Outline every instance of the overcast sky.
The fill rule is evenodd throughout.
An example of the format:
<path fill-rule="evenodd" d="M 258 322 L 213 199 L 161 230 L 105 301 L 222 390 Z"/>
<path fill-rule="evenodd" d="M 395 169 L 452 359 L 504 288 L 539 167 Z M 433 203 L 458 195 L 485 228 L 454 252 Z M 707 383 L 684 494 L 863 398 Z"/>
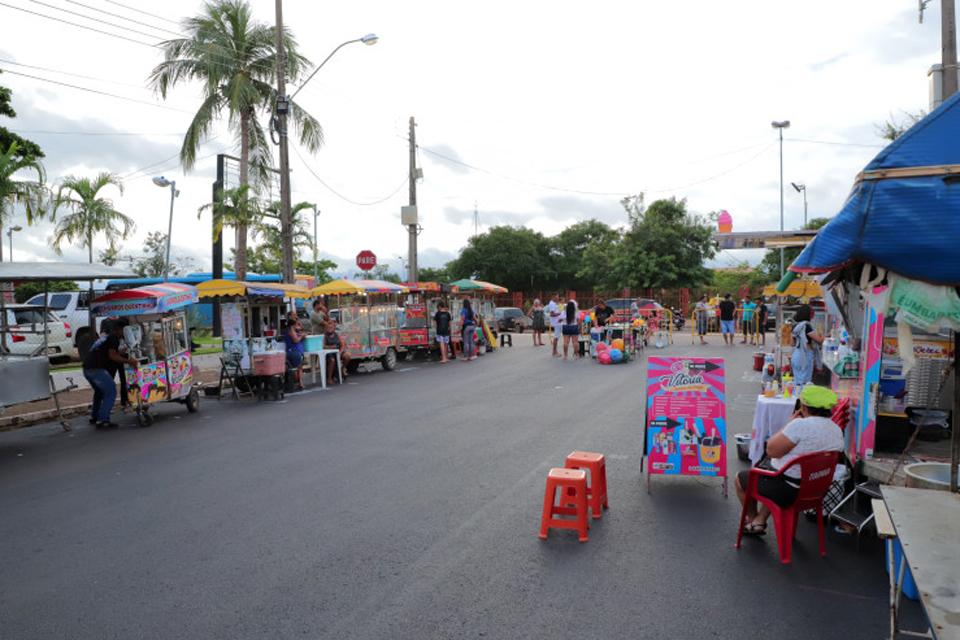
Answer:
<path fill-rule="evenodd" d="M 789 183 L 806 183 L 810 219 L 838 213 L 857 173 L 883 146 L 877 126 L 929 108 L 928 68 L 940 58 L 940 3 L 932 3 L 919 24 L 917 3 L 909 0 L 809 0 L 805 2 L 640 2 L 490 1 L 481 5 L 439 1 L 286 2 L 283 16 L 305 56 L 318 65 L 338 44 L 373 32 L 381 38 L 376 45 L 351 44 L 341 49 L 303 89 L 296 101 L 322 123 L 327 143 L 314 157 L 294 143 L 291 149 L 293 200 L 317 203 L 320 253 L 352 276 L 356 253 L 367 248 L 398 272 L 409 240 L 399 211 L 408 201 L 408 119 L 417 119 L 417 161 L 425 176 L 417 186 L 422 232 L 418 240 L 420 266 L 439 266 L 456 257 L 478 225 L 481 232 L 495 225 L 525 226 L 549 236 L 580 220 L 596 218 L 614 226 L 627 222 L 620 198 L 643 192 L 648 203 L 663 197 L 685 198 L 691 212 L 730 211 L 736 231 L 776 230 L 780 227 L 779 142 L 772 120 L 791 120 L 783 141 L 785 228 L 798 228 L 803 223 L 803 199 Z M 0 85 L 11 88 L 18 117 L 2 124 L 43 146 L 50 181 L 107 170 L 124 178 L 125 194 L 104 190 L 137 224 L 136 237 L 124 245 L 137 254 L 148 231 L 166 231 L 171 193 L 150 182 L 159 174 L 177 182 L 172 254 L 193 256 L 200 268 L 210 268 L 210 217 L 196 212 L 210 200 L 216 153 L 236 153 L 225 127 L 202 147 L 195 170 L 185 175 L 177 160 L 182 137 L 200 102 L 198 87 L 183 86 L 164 102 L 147 89 L 147 76 L 162 57 L 155 43 L 178 36 L 178 20 L 200 12 L 199 1 L 5 0 L 0 7 Z M 14 259 L 56 260 L 49 246 L 50 222 L 14 234 Z M 256 17 L 274 23 L 274 1 L 252 0 Z M 756 252 L 725 252 L 716 264 L 757 259 Z M 62 259 L 86 261 L 86 250 L 68 246 Z"/>

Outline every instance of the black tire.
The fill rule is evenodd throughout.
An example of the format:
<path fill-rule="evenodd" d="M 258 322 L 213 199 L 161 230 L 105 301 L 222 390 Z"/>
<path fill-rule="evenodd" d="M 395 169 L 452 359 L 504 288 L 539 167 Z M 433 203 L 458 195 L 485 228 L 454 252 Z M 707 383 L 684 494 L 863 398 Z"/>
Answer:
<path fill-rule="evenodd" d="M 77 336 L 76 343 L 79 356 L 81 361 L 85 360 L 94 342 L 94 338 L 92 332 L 89 330 L 85 330 Z"/>
<path fill-rule="evenodd" d="M 385 354 L 381 357 L 380 361 L 382 366 L 385 371 L 391 371 L 396 368 L 397 360 L 397 354 L 394 348 L 388 348 Z"/>
<path fill-rule="evenodd" d="M 196 387 L 188 393 L 185 402 L 188 412 L 193 413 L 197 412 L 200 407 L 200 397 Z"/>
<path fill-rule="evenodd" d="M 519 326 L 518 324 L 517 331 L 521 334 L 523 334 L 525 330 L 525 326 L 521 324 Z"/>
<path fill-rule="evenodd" d="M 137 416 L 139 424 L 144 427 L 149 427 L 153 425 L 154 421 L 154 416 L 146 409 L 137 411 Z"/>
<path fill-rule="evenodd" d="M 347 370 L 348 374 L 355 374 L 358 370 L 360 366 L 361 362 L 356 359 L 351 359 L 347 364 Z"/>

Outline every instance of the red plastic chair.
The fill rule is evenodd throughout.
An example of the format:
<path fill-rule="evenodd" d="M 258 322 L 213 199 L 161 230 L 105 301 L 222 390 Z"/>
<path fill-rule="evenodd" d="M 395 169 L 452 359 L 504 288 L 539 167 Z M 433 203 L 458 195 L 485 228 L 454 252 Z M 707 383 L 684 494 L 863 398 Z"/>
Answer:
<path fill-rule="evenodd" d="M 791 558 L 792 542 L 796 534 L 796 528 L 799 514 L 804 510 L 817 509 L 820 550 L 821 556 L 825 556 L 825 545 L 824 522 L 822 505 L 823 499 L 830 487 L 838 458 L 838 452 L 831 451 L 809 454 L 796 458 L 778 471 L 774 471 L 755 468 L 750 469 L 743 508 L 735 547 L 739 548 L 743 532 L 743 523 L 746 517 L 748 500 L 756 500 L 766 505 L 770 510 L 774 522 L 779 550 L 782 563 L 789 563 Z M 779 476 L 789 469 L 799 465 L 801 472 L 800 488 L 796 501 L 788 507 L 781 507 L 768 498 L 757 494 L 757 482 L 760 476 Z"/>

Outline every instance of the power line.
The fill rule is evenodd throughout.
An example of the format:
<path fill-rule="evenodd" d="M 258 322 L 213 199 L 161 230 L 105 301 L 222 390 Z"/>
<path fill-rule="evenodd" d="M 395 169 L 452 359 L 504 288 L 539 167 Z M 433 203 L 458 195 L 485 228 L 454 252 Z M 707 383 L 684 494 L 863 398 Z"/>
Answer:
<path fill-rule="evenodd" d="M 139 41 L 134 39 L 104 31 L 51 16 L 11 5 L 0 1 L 0 6 L 3 6 L 58 22 L 77 27 L 98 33 L 138 44 L 155 49 L 156 45 Z"/>
<path fill-rule="evenodd" d="M 193 113 L 189 111 L 169 106 L 121 96 L 57 81 L 43 78 L 6 69 L 1 70 L 7 73 L 71 88 L 96 94 L 150 106 L 158 108 L 181 112 L 182 113 Z"/>
<path fill-rule="evenodd" d="M 148 23 L 142 22 L 117 14 L 113 13 L 72 0 L 63 0 L 69 3 L 73 4 L 114 17 L 147 27 L 158 31 L 162 31 L 168 33 L 178 36 L 183 35 L 178 32 L 160 27 L 156 27 Z"/>
<path fill-rule="evenodd" d="M 408 182 L 409 176 L 406 176 L 399 186 L 389 195 L 377 201 L 365 203 L 355 201 L 350 199 L 336 191 L 320 178 L 304 160 L 297 149 L 295 145 L 291 147 L 295 153 L 309 172 L 326 188 L 332 193 L 341 199 L 351 204 L 359 206 L 371 206 L 380 204 L 394 197 Z"/>
<path fill-rule="evenodd" d="M 152 38 L 157 38 L 158 36 L 140 31 L 127 27 L 104 21 L 73 11 L 46 3 L 39 0 L 29 0 L 35 4 L 46 7 L 53 10 L 60 11 L 69 15 L 76 16 L 80 18 L 91 20 L 95 20 L 105 25 L 125 30 L 138 35 L 141 35 Z"/>
<path fill-rule="evenodd" d="M 149 13 L 138 8 L 128 6 L 116 1 L 112 0 L 105 0 L 106 2 L 122 7 L 126 9 L 168 22 L 179 25 L 178 21 L 171 20 L 163 16 L 158 15 Z"/>
<path fill-rule="evenodd" d="M 97 136 L 184 136 L 185 132 L 141 132 L 137 133 L 129 132 L 96 132 L 74 131 L 58 131 L 36 130 L 18 130 L 18 133 L 23 134 L 60 135 Z"/>
<path fill-rule="evenodd" d="M 5 64 L 11 64 L 20 67 L 64 75 L 68 75 L 74 78 L 80 78 L 110 84 L 138 89 L 138 90 L 151 91 L 142 85 L 136 85 L 78 74 L 72 72 L 64 71 L 37 66 L 0 58 L 0 63 Z"/>

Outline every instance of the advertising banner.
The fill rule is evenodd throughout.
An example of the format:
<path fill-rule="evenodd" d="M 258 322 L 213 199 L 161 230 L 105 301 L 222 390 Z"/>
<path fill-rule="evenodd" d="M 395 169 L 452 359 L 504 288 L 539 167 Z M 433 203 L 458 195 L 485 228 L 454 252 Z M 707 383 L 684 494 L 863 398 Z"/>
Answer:
<path fill-rule="evenodd" d="M 645 451 L 648 464 L 648 474 L 686 475 L 727 477 L 727 465 L 724 364 L 722 359 L 649 357 L 648 364 L 647 413 Z"/>

